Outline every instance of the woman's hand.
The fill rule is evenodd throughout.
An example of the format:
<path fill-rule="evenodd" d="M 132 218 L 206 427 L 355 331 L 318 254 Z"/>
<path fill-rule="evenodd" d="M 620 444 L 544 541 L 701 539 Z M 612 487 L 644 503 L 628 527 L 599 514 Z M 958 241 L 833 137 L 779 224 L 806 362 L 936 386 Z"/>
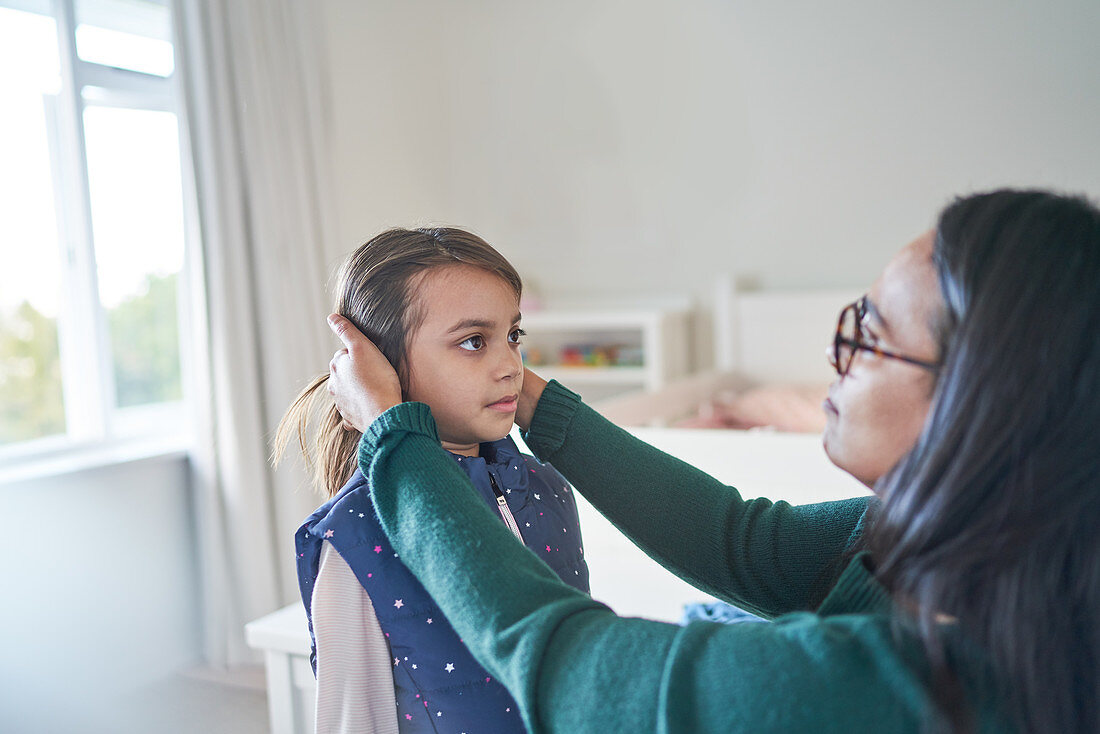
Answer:
<path fill-rule="evenodd" d="M 535 409 L 547 382 L 529 369 L 525 368 L 522 387 L 519 395 L 515 421 L 523 430 L 529 429 Z"/>
<path fill-rule="evenodd" d="M 328 392 L 332 395 L 343 420 L 345 429 L 363 432 L 375 419 L 389 408 L 402 402 L 402 391 L 398 375 L 381 351 L 348 320 L 338 314 L 333 314 L 328 317 L 329 326 L 345 346 L 334 354 L 329 366 Z"/>

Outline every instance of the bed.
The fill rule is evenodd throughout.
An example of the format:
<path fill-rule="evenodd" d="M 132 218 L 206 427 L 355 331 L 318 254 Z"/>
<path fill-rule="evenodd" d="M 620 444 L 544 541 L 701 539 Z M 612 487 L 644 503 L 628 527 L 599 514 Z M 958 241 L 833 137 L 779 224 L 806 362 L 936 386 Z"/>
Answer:
<path fill-rule="evenodd" d="M 698 467 L 738 489 L 744 497 L 765 497 L 800 504 L 867 495 L 868 489 L 830 463 L 821 446 L 820 433 L 823 422 L 820 404 L 828 384 L 836 376 L 826 360 L 826 345 L 830 343 L 840 308 L 860 296 L 858 288 L 791 292 L 740 292 L 727 277 L 719 279 L 713 303 L 715 370 L 676 381 L 659 390 L 641 392 L 598 402 L 593 407 L 643 440 Z M 686 604 L 713 601 L 649 559 L 578 495 L 593 596 L 609 604 L 618 614 L 679 622 Z"/>

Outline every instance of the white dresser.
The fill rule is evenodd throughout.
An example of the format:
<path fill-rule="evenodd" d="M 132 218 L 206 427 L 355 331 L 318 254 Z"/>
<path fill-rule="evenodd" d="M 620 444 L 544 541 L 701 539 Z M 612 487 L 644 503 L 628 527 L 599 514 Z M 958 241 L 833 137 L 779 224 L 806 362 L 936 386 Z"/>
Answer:
<path fill-rule="evenodd" d="M 267 679 L 267 692 L 272 734 L 314 734 L 316 683 L 309 660 L 311 647 L 305 611 L 301 602 L 296 602 L 251 622 L 244 627 L 248 646 L 263 652 Z"/>

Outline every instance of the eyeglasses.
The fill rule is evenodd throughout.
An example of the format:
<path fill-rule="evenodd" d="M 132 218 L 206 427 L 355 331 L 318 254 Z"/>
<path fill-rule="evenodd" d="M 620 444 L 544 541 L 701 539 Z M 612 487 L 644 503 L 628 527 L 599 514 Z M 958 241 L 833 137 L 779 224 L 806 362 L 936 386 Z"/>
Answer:
<path fill-rule="evenodd" d="M 866 296 L 849 305 L 841 311 L 833 344 L 832 363 L 839 376 L 843 377 L 848 373 L 856 352 L 861 350 L 870 352 L 880 357 L 895 359 L 932 371 L 939 371 L 938 364 L 906 356 L 865 342 L 862 324 L 867 312 Z"/>

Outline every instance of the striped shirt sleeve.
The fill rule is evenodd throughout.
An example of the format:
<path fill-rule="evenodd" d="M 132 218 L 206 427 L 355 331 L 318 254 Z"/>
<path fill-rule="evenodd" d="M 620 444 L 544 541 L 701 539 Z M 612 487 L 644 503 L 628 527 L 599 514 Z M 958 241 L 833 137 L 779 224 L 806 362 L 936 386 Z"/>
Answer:
<path fill-rule="evenodd" d="M 328 542 L 324 542 L 319 571 L 312 598 L 312 617 L 317 653 L 316 734 L 349 734 L 353 732 L 369 732 L 373 734 L 397 734 L 398 728 L 392 671 L 389 649 L 369 597 L 346 562 Z"/>

